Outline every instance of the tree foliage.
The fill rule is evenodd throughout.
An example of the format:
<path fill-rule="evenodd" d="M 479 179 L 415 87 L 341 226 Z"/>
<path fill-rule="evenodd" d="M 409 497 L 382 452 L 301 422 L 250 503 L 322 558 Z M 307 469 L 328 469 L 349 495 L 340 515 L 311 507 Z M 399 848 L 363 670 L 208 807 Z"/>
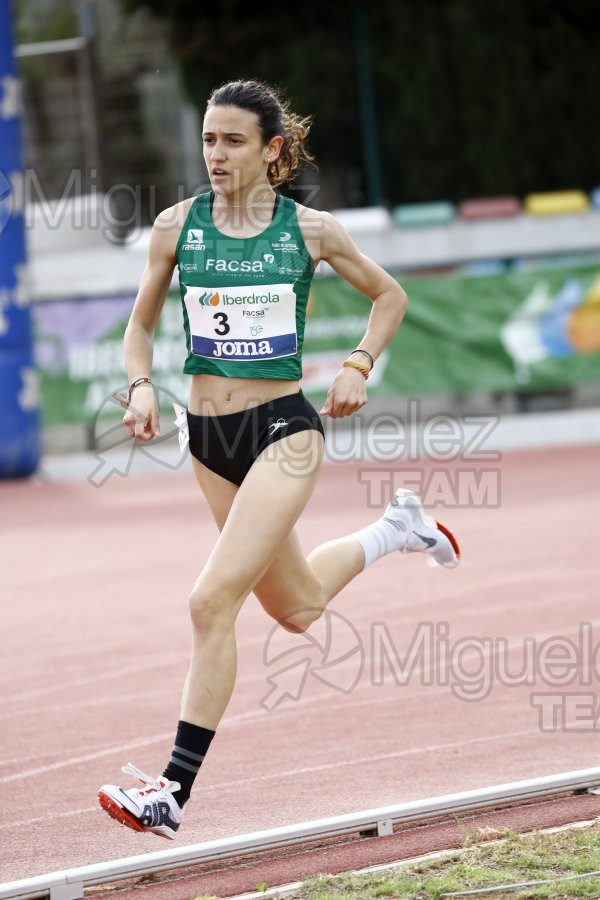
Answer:
<path fill-rule="evenodd" d="M 388 204 L 513 193 L 577 187 L 588 190 L 600 184 L 600 118 L 597 113 L 600 90 L 600 25 L 596 0 L 381 0 L 368 6 L 369 43 L 385 199 Z M 145 7 L 166 21 L 188 95 L 202 111 L 212 87 L 236 77 L 255 77 L 283 86 L 298 112 L 316 114 L 311 143 L 323 173 L 338 180 L 339 199 L 346 203 L 365 203 L 364 165 L 359 108 L 358 77 L 352 2 L 303 0 L 291 5 L 223 0 L 215 6 L 184 0 L 122 0 L 129 9 Z"/>

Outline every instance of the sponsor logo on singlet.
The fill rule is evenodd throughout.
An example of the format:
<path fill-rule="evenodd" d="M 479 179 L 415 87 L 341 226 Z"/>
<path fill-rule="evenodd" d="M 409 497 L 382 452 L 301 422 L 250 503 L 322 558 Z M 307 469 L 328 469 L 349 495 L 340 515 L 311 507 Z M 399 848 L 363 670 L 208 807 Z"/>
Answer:
<path fill-rule="evenodd" d="M 265 293 L 253 292 L 246 295 L 234 295 L 223 292 L 222 297 L 222 301 L 224 305 L 260 305 L 276 303 L 280 303 L 280 297 L 278 293 L 273 293 L 269 290 L 266 290 Z"/>
<path fill-rule="evenodd" d="M 232 273 L 241 272 L 263 272 L 263 262 L 260 260 L 227 260 L 219 258 L 208 258 L 205 265 L 206 271 L 213 270 L 217 272 L 228 272 Z"/>
<path fill-rule="evenodd" d="M 269 340 L 251 341 L 222 341 L 215 344 L 212 355 L 216 358 L 242 358 L 269 357 L 273 355 L 274 349 Z"/>
<path fill-rule="evenodd" d="M 226 306 L 235 305 L 261 305 L 279 303 L 281 299 L 279 295 L 268 290 L 264 293 L 253 292 L 246 295 L 240 295 L 228 294 L 223 291 L 221 295 L 218 291 L 211 291 L 209 290 L 199 296 L 198 301 L 201 307 L 216 307 L 221 304 Z M 244 311 L 241 315 L 261 315 L 261 311 Z"/>
<path fill-rule="evenodd" d="M 201 306 L 209 307 L 215 307 L 219 305 L 220 301 L 220 297 L 218 291 L 207 291 L 205 294 L 198 297 L 198 301 Z"/>
<path fill-rule="evenodd" d="M 284 253 L 298 252 L 297 242 L 293 241 L 290 232 L 284 231 L 280 233 L 278 241 L 273 243 L 271 247 Z"/>
<path fill-rule="evenodd" d="M 193 228 L 188 228 L 186 241 L 182 246 L 182 250 L 204 251 L 205 249 L 203 229 Z"/>

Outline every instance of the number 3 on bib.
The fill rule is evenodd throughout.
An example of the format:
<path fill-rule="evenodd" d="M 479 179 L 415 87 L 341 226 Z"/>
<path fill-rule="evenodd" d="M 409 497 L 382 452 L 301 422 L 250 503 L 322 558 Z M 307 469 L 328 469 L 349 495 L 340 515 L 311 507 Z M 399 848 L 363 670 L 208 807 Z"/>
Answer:
<path fill-rule="evenodd" d="M 229 333 L 231 329 L 228 323 L 228 316 L 224 313 L 218 312 L 213 315 L 213 319 L 217 320 L 220 324 L 219 327 L 215 327 L 214 331 L 217 335 L 221 336 L 225 336 Z"/>

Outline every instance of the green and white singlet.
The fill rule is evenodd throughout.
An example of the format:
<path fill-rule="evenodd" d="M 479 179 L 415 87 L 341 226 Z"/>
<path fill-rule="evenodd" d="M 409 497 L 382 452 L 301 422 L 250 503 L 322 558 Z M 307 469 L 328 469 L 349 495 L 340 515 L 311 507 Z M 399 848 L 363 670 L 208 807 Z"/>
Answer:
<path fill-rule="evenodd" d="M 211 212 L 211 192 L 198 196 L 193 202 L 178 241 L 176 252 L 188 355 L 183 370 L 187 374 L 210 374 L 234 377 L 298 380 L 302 374 L 301 358 L 308 295 L 314 271 L 314 263 L 305 245 L 298 221 L 295 202 L 281 195 L 272 220 L 263 232 L 252 238 L 237 238 L 224 235 L 213 224 Z"/>

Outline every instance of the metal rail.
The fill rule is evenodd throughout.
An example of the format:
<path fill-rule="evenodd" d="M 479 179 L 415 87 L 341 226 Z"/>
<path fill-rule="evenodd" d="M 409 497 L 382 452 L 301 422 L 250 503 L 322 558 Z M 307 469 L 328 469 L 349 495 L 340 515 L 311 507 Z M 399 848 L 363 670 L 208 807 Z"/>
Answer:
<path fill-rule="evenodd" d="M 187 867 L 203 863 L 256 853 L 317 839 L 329 838 L 345 834 L 371 832 L 379 836 L 392 835 L 394 825 L 480 809 L 501 804 L 524 802 L 546 796 L 588 791 L 595 792 L 600 788 L 600 768 L 593 768 L 500 785 L 385 807 L 207 842 L 52 873 L 0 885 L 0 900 L 33 900 L 38 897 L 53 900 L 82 900 L 85 887 Z"/>
<path fill-rule="evenodd" d="M 14 48 L 14 53 L 15 57 L 25 57 L 78 51 L 87 48 L 88 40 L 86 37 L 75 37 L 75 38 L 29 43 L 18 45 Z"/>

